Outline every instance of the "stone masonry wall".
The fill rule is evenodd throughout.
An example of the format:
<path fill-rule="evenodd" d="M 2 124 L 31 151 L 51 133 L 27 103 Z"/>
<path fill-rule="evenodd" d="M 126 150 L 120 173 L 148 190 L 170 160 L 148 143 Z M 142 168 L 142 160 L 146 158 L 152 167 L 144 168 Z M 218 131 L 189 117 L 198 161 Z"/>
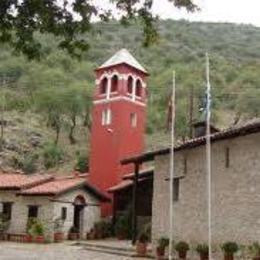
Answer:
<path fill-rule="evenodd" d="M 98 206 L 88 206 L 84 208 L 83 213 L 83 220 L 81 233 L 81 237 L 84 238 L 86 237 L 86 233 L 90 231 L 91 228 L 93 228 L 95 222 L 100 221 L 101 216 L 100 215 L 100 207 Z M 66 236 L 73 223 L 74 211 L 74 207 L 72 204 L 66 203 L 55 202 L 54 205 L 54 219 L 56 219 L 61 216 L 61 211 L 62 207 L 66 207 L 67 209 L 67 218 L 64 223 L 63 230 Z M 77 189 L 70 192 L 64 194 L 58 197 L 57 199 L 61 201 L 69 201 L 73 202 L 77 196 L 81 195 L 81 196 L 85 198 L 86 203 L 97 204 L 99 205 L 100 203 L 98 200 L 91 195 L 81 189 Z"/>
<path fill-rule="evenodd" d="M 15 192 L 5 191 L 0 191 L 0 203 L 5 202 L 13 202 L 12 209 L 11 223 L 7 232 L 15 234 L 21 234 L 26 233 L 26 227 L 28 219 L 28 205 L 38 205 L 39 207 L 38 217 L 44 225 L 46 238 L 50 241 L 54 240 L 53 239 L 54 229 L 54 220 L 61 216 L 61 208 L 66 206 L 67 210 L 67 219 L 65 220 L 63 230 L 66 235 L 72 225 L 73 225 L 74 207 L 71 203 L 50 202 L 51 197 L 23 196 L 16 196 Z M 88 206 L 90 207 L 85 207 L 83 212 L 82 235 L 85 239 L 85 234 L 92 228 L 95 222 L 100 220 L 100 207 L 92 206 Z M 86 202 L 97 204 L 100 203 L 91 195 L 90 195 L 84 190 L 79 188 L 70 192 L 65 193 L 55 198 L 58 200 L 70 202 L 73 202 L 78 195 L 81 195 L 85 198 Z"/>
<path fill-rule="evenodd" d="M 252 134 L 247 136 L 216 142 L 212 144 L 212 227 L 213 243 L 217 245 L 226 241 L 235 241 L 246 244 L 256 240 L 260 240 L 260 144 L 260 134 Z M 185 177 L 180 182 L 179 200 L 174 203 L 174 233 L 175 241 L 184 240 L 194 244 L 207 241 L 207 176 L 205 166 L 205 146 L 200 146 L 192 149 L 179 151 L 175 153 L 175 175 Z M 162 236 L 168 236 L 169 230 L 169 181 L 165 180 L 169 177 L 169 155 L 155 157 L 155 164 L 152 229 L 153 241 L 155 241 Z M 226 148 L 230 149 L 230 164 L 228 168 L 226 166 Z M 187 163 L 187 171 L 185 172 L 184 162 L 186 157 Z"/>

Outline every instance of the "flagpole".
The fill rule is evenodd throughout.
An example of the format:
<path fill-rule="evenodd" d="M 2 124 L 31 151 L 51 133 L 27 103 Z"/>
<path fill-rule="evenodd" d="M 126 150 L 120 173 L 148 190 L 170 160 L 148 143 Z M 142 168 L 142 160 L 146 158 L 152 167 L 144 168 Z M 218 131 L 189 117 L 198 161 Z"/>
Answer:
<path fill-rule="evenodd" d="M 212 217 L 211 215 L 212 211 L 211 204 L 211 137 L 210 139 L 211 131 L 210 127 L 211 115 L 211 98 L 210 94 L 211 90 L 210 82 L 209 65 L 209 56 L 207 52 L 206 54 L 206 72 L 207 90 L 206 121 L 206 159 L 207 169 L 208 189 L 208 236 L 209 256 L 209 260 L 213 260 L 212 255 L 212 232 L 211 227 L 212 229 L 211 222 Z"/>
<path fill-rule="evenodd" d="M 173 71 L 172 88 L 171 107 L 171 143 L 170 162 L 170 176 L 169 180 L 170 200 L 169 205 L 170 203 L 169 212 L 169 218 L 170 216 L 169 223 L 169 260 L 173 260 L 173 190 L 174 170 L 174 150 L 175 130 L 175 83 L 176 85 L 175 78 L 175 71 Z"/>

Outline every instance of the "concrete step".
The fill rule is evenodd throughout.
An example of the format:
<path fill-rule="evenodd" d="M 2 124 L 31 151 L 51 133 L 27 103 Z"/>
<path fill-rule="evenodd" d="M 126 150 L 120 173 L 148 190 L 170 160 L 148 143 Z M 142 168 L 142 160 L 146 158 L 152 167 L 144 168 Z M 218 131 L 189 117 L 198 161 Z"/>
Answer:
<path fill-rule="evenodd" d="M 151 250 L 148 250 L 148 256 L 146 257 L 141 257 L 137 256 L 135 249 L 136 248 L 128 245 L 123 246 L 119 244 L 120 245 L 115 245 L 115 243 L 111 244 L 103 244 L 98 241 L 96 242 L 93 241 L 93 242 L 80 241 L 74 244 L 75 245 L 80 246 L 85 250 L 97 252 L 107 254 L 122 256 L 126 257 L 142 259 L 146 259 L 153 258 Z"/>

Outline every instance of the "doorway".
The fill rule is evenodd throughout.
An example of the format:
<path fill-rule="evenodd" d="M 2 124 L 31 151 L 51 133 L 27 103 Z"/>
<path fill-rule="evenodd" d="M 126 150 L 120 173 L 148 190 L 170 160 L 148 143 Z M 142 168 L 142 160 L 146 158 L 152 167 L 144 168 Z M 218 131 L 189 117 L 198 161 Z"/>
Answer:
<path fill-rule="evenodd" d="M 74 201 L 74 211 L 73 222 L 73 226 L 75 227 L 79 234 L 82 234 L 84 230 L 84 210 L 86 203 L 84 197 L 80 196 L 77 196 Z"/>

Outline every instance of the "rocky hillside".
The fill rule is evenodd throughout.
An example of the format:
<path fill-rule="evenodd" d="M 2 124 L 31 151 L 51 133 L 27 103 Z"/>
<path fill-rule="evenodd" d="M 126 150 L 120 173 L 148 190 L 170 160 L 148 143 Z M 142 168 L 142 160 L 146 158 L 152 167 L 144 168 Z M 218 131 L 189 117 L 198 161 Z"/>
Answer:
<path fill-rule="evenodd" d="M 82 35 L 89 40 L 90 50 L 79 60 L 72 59 L 67 53 L 57 49 L 55 38 L 48 35 L 40 36 L 45 49 L 45 54 L 40 61 L 28 61 L 23 57 L 14 55 L 7 46 L 1 46 L 0 59 L 0 106 L 5 110 L 3 123 L 4 131 L 4 144 L 0 156 L 0 168 L 22 169 L 29 173 L 37 171 L 56 171 L 62 174 L 69 171 L 76 165 L 84 168 L 88 151 L 89 130 L 91 125 L 90 113 L 91 109 L 91 100 L 94 83 L 94 69 L 121 48 L 128 48 L 133 54 L 150 72 L 148 118 L 146 136 L 147 150 L 166 144 L 169 140 L 166 128 L 167 106 L 171 88 L 172 70 L 176 70 L 177 96 L 177 107 L 176 132 L 179 139 L 189 138 L 189 122 L 201 117 L 198 111 L 203 99 L 205 87 L 205 51 L 210 52 L 211 74 L 211 82 L 213 91 L 213 113 L 214 123 L 219 127 L 226 127 L 254 117 L 260 117 L 260 29 L 252 26 L 227 24 L 199 23 L 191 23 L 184 21 L 174 21 L 168 20 L 157 23 L 161 36 L 158 44 L 149 48 L 142 48 L 142 33 L 137 23 L 124 28 L 115 21 L 108 24 L 96 24 L 96 30 L 90 35 Z"/>

